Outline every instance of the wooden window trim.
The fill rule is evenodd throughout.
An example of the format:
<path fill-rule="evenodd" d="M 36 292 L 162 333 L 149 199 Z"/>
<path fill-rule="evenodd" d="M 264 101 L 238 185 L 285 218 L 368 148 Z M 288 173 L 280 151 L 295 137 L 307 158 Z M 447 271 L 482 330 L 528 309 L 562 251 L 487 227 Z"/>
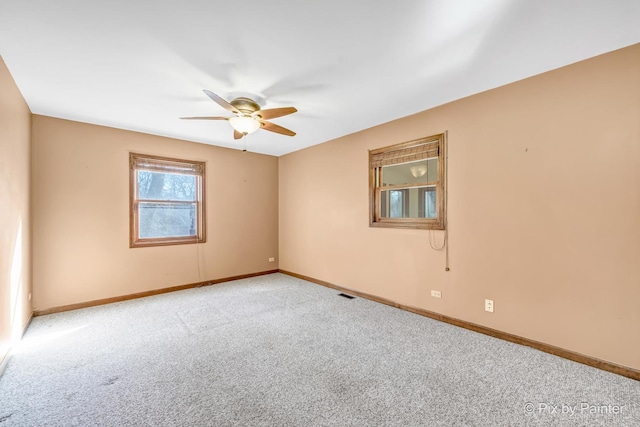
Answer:
<path fill-rule="evenodd" d="M 446 226 L 445 208 L 446 204 L 445 183 L 446 133 L 431 136 L 380 148 L 369 151 L 369 227 L 424 229 L 444 230 Z M 436 218 L 385 218 L 380 215 L 381 190 L 417 188 L 427 186 L 436 186 Z M 434 181 L 402 185 L 380 186 L 383 166 L 413 162 L 434 157 L 438 158 L 438 180 Z"/>
<path fill-rule="evenodd" d="M 205 168 L 205 162 L 185 160 L 174 158 L 142 154 L 129 152 L 129 207 L 130 229 L 129 238 L 130 248 L 202 243 L 206 242 Z M 139 238 L 139 218 L 138 207 L 141 202 L 159 204 L 174 204 L 196 205 L 196 236 L 165 237 L 155 238 Z M 136 173 L 139 170 L 155 172 L 178 173 L 196 176 L 196 201 L 172 200 L 160 200 L 148 199 L 138 200 L 137 195 L 137 186 Z"/>

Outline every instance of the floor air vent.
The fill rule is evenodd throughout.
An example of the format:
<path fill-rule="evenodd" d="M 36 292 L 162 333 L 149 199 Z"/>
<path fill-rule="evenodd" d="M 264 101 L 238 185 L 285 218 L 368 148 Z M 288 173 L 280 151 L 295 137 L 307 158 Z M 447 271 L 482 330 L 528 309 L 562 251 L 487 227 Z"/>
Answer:
<path fill-rule="evenodd" d="M 339 295 L 339 296 L 349 299 L 353 299 L 356 297 L 342 293 L 341 293 L 337 295 Z"/>

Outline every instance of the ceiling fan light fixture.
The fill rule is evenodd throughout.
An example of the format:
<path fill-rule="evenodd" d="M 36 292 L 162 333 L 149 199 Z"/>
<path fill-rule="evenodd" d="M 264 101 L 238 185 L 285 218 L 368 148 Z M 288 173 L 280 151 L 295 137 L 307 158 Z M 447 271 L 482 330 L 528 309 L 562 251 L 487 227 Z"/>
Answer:
<path fill-rule="evenodd" d="M 409 168 L 412 175 L 416 178 L 424 176 L 427 172 L 427 165 L 425 164 L 421 164 L 423 165 L 418 165 L 412 166 Z"/>
<path fill-rule="evenodd" d="M 246 116 L 239 116 L 237 117 L 233 117 L 229 119 L 231 126 L 238 132 L 245 134 L 250 134 L 254 132 L 259 129 L 261 125 L 259 121 L 252 117 Z"/>

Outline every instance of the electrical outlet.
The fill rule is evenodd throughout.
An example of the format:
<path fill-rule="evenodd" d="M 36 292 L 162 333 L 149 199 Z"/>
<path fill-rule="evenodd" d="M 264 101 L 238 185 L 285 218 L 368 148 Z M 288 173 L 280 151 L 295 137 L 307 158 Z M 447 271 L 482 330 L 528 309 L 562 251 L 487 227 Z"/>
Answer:
<path fill-rule="evenodd" d="M 270 257 L 269 260 L 269 262 L 274 262 L 275 260 L 275 258 L 274 257 Z"/>
<path fill-rule="evenodd" d="M 431 295 L 432 297 L 441 298 L 441 291 L 433 290 L 431 290 Z"/>
<path fill-rule="evenodd" d="M 32 297 L 32 295 L 30 291 L 28 294 L 28 300 L 31 301 Z"/>
<path fill-rule="evenodd" d="M 489 299 L 485 299 L 485 311 L 490 312 L 494 312 L 494 301 Z"/>

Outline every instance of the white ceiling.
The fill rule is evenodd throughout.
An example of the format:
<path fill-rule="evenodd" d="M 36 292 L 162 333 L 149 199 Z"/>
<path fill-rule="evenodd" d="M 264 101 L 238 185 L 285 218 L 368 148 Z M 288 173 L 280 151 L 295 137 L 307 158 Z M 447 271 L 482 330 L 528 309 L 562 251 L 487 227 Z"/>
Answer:
<path fill-rule="evenodd" d="M 201 91 L 206 88 L 230 100 L 234 94 L 252 94 L 267 100 L 263 108 L 295 106 L 300 112 L 271 121 L 298 132 L 294 138 L 261 130 L 247 137 L 248 150 L 277 156 L 323 142 L 479 92 L 616 49 L 640 42 L 640 0 L 339 0 L 305 1 L 301 0 L 241 1 L 189 0 L 0 0 L 0 53 L 33 113 L 240 149 L 244 143 L 234 140 L 231 127 L 224 121 L 181 121 L 177 117 L 229 115 Z"/>

